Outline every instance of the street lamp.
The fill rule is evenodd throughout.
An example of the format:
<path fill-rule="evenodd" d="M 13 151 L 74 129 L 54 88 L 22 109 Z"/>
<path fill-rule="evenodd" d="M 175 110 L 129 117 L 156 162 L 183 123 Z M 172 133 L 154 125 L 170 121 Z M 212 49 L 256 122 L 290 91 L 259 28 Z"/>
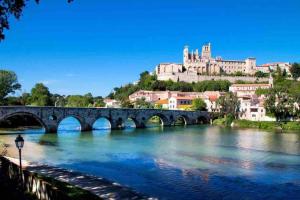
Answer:
<path fill-rule="evenodd" d="M 19 155 L 20 169 L 20 177 L 22 184 L 23 182 L 22 173 L 22 169 L 21 154 L 21 149 L 23 148 L 24 144 L 24 140 L 22 136 L 20 135 L 19 134 L 15 140 L 16 147 L 17 147 L 19 151 Z"/>

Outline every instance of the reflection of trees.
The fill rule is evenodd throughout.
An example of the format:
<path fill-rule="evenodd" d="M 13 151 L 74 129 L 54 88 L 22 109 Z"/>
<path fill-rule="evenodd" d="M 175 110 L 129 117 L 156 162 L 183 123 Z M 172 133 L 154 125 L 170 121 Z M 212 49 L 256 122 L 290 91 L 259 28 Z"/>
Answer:
<path fill-rule="evenodd" d="M 51 146 L 59 146 L 59 144 L 58 135 L 56 134 L 42 134 L 40 138 L 39 139 L 39 143 L 40 145 Z"/>

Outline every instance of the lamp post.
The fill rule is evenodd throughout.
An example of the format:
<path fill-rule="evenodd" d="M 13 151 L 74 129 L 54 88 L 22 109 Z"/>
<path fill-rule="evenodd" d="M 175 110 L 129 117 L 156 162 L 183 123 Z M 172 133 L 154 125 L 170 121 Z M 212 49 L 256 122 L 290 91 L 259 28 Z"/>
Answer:
<path fill-rule="evenodd" d="M 18 148 L 19 152 L 19 156 L 20 170 L 19 175 L 20 173 L 20 179 L 23 186 L 22 168 L 21 153 L 21 149 L 23 148 L 24 144 L 24 140 L 22 136 L 20 135 L 19 134 L 15 140 L 16 147 Z"/>

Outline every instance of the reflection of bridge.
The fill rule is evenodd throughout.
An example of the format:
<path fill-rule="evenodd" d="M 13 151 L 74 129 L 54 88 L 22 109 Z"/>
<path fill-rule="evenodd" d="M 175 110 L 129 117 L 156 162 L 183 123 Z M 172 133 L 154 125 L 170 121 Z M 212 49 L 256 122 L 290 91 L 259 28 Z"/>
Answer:
<path fill-rule="evenodd" d="M 118 129 L 123 127 L 126 120 L 131 119 L 133 120 L 137 128 L 142 128 L 146 127 L 146 124 L 149 119 L 154 116 L 158 116 L 161 120 L 163 126 L 169 126 L 174 125 L 176 121 L 180 118 L 184 121 L 186 125 L 198 124 L 203 123 L 208 123 L 210 119 L 209 112 L 195 111 L 162 110 L 156 109 L 125 109 L 103 108 L 77 108 L 55 107 L 36 107 L 14 106 L 10 106 L 8 107 L 0 107 L 0 121 L 3 121 L 15 116 L 25 116 L 32 117 L 38 121 L 45 129 L 46 132 L 50 133 L 56 133 L 58 128 L 59 123 L 64 119 L 68 117 L 72 117 L 76 118 L 79 122 L 81 126 L 81 131 L 88 131 L 92 130 L 93 125 L 97 119 L 102 118 L 106 118 L 110 123 L 112 129 Z"/>

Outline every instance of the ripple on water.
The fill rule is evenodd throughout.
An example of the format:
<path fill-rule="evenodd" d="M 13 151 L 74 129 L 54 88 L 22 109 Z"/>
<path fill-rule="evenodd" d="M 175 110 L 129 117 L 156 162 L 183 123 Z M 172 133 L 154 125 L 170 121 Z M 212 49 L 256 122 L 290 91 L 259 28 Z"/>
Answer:
<path fill-rule="evenodd" d="M 251 133 L 247 130 L 240 130 L 220 129 L 216 127 L 205 126 L 197 127 L 182 127 L 160 129 L 156 128 L 141 130 L 132 129 L 121 131 L 96 130 L 88 133 L 81 133 L 77 130 L 62 131 L 57 134 L 24 134 L 25 141 L 24 157 L 29 160 L 44 160 L 48 163 L 98 176 L 104 177 L 131 187 L 143 193 L 165 199 L 296 199 L 300 193 L 300 153 L 299 134 L 287 134 L 283 136 L 271 133 L 260 132 Z M 8 136 L 0 136 L 0 140 L 11 140 L 13 145 L 14 135 Z M 33 149 L 39 149 L 38 153 L 32 153 Z"/>

